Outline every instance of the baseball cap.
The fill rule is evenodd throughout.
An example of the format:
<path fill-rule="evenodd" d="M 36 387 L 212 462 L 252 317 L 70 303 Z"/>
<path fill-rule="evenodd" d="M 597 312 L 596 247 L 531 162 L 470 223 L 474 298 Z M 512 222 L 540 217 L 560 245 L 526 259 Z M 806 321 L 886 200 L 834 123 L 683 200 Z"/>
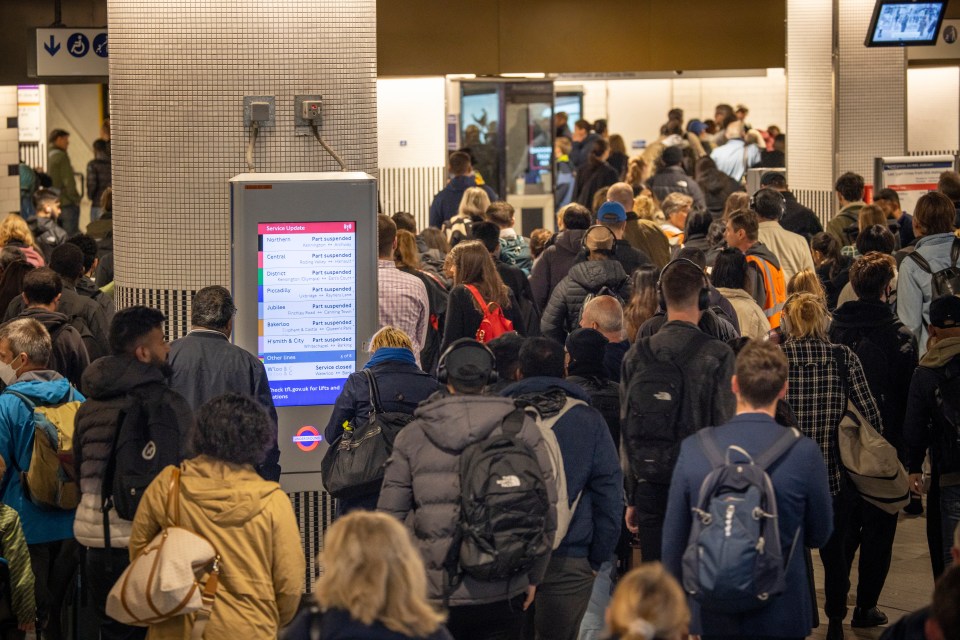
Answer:
<path fill-rule="evenodd" d="M 949 295 L 936 299 L 931 302 L 929 311 L 930 321 L 930 325 L 942 329 L 950 329 L 960 327 L 960 297 L 953 295 Z"/>
<path fill-rule="evenodd" d="M 601 205 L 598 210 L 597 217 L 598 221 L 610 223 L 625 222 L 627 218 L 626 212 L 623 206 L 619 202 L 608 201 Z"/>
<path fill-rule="evenodd" d="M 682 149 L 678 146 L 671 146 L 664 149 L 662 156 L 662 159 L 665 166 L 669 166 L 681 164 L 683 157 Z"/>
<path fill-rule="evenodd" d="M 448 379 L 459 382 L 471 387 L 482 386 L 487 384 L 495 363 L 493 355 L 489 348 L 472 338 L 462 338 L 452 343 L 441 357 L 441 365 L 446 371 Z"/>

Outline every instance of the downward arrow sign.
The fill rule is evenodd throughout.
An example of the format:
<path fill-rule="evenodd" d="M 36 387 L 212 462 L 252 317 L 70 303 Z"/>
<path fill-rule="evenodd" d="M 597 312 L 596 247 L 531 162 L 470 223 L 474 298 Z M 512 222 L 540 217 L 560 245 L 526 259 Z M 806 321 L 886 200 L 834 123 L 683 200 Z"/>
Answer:
<path fill-rule="evenodd" d="M 55 56 L 60 49 L 62 45 L 56 43 L 55 38 L 52 34 L 49 38 L 49 44 L 45 43 L 44 48 L 51 56 Z"/>

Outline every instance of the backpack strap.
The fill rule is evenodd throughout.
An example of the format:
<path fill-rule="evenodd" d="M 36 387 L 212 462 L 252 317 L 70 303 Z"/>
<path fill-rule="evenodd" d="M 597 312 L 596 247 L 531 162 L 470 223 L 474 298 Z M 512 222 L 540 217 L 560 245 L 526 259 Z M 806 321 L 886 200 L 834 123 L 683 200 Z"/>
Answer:
<path fill-rule="evenodd" d="M 702 429 L 697 432 L 697 439 L 701 448 L 712 468 L 716 468 L 724 465 L 726 461 L 725 456 L 716 440 L 713 427 L 708 427 Z"/>
<path fill-rule="evenodd" d="M 766 450 L 754 458 L 754 464 L 766 470 L 788 452 L 800 439 L 802 435 L 798 429 L 790 427 L 785 429 L 775 442 Z"/>
<path fill-rule="evenodd" d="M 465 288 L 471 292 L 475 300 L 479 306 L 482 314 L 485 316 L 489 311 L 487 303 L 485 301 L 475 285 L 467 284 L 466 283 Z"/>
<path fill-rule="evenodd" d="M 951 267 L 956 269 L 957 265 L 959 259 L 960 261 L 960 238 L 955 237 L 952 244 L 951 251 Z"/>
<path fill-rule="evenodd" d="M 932 268 L 927 260 L 915 250 L 907 254 L 907 258 L 912 260 L 925 272 L 932 275 Z M 957 248 L 957 241 L 954 241 L 954 247 Z M 956 263 L 956 259 L 954 259 L 954 266 Z"/>
<path fill-rule="evenodd" d="M 370 404 L 374 413 L 379 414 L 384 413 L 381 403 L 379 389 L 373 372 L 369 369 L 363 369 L 363 373 L 367 379 L 368 383 L 369 397 Z"/>
<path fill-rule="evenodd" d="M 501 429 L 504 434 L 513 437 L 518 436 L 522 428 L 525 415 L 525 411 L 521 408 L 518 407 L 504 417 L 501 423 Z"/>

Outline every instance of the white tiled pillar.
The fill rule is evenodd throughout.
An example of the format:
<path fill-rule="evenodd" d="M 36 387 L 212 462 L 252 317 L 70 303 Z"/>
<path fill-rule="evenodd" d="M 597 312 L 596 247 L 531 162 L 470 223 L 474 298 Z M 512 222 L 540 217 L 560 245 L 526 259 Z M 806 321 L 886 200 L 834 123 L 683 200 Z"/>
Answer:
<path fill-rule="evenodd" d="M 374 0 L 303 0 L 299 2 L 263 2 L 259 0 L 107 0 L 110 29 L 110 75 L 117 305 L 148 304 L 166 312 L 171 339 L 187 331 L 191 293 L 208 284 L 230 284 L 229 178 L 246 171 L 243 96 L 275 96 L 276 125 L 262 129 L 256 152 L 257 172 L 290 172 L 340 169 L 313 137 L 294 135 L 293 120 L 295 94 L 321 94 L 324 99 L 323 136 L 341 154 L 350 169 L 375 173 L 377 162 L 376 125 L 376 25 Z"/>
<path fill-rule="evenodd" d="M 18 131 L 16 122 L 18 109 L 17 104 L 17 86 L 2 86 L 0 90 L 0 217 L 20 209 L 19 182 L 18 166 L 19 162 Z"/>
<path fill-rule="evenodd" d="M 858 172 L 869 185 L 873 180 L 873 158 L 886 155 L 902 155 L 906 150 L 906 67 L 904 50 L 895 48 L 865 48 L 864 43 L 875 0 L 787 0 L 787 159 L 788 181 L 799 199 L 826 220 L 835 215 L 837 206 L 833 185 L 838 175 L 847 171 Z"/>

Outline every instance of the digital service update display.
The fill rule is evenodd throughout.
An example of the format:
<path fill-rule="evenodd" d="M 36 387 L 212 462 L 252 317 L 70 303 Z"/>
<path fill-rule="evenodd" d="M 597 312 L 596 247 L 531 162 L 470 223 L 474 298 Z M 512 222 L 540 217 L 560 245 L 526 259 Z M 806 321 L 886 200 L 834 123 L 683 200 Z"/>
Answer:
<path fill-rule="evenodd" d="M 356 369 L 356 225 L 354 221 L 338 222 L 288 223 L 258 223 L 258 351 L 266 369 L 275 406 L 329 405 L 335 402 L 347 378 Z"/>

